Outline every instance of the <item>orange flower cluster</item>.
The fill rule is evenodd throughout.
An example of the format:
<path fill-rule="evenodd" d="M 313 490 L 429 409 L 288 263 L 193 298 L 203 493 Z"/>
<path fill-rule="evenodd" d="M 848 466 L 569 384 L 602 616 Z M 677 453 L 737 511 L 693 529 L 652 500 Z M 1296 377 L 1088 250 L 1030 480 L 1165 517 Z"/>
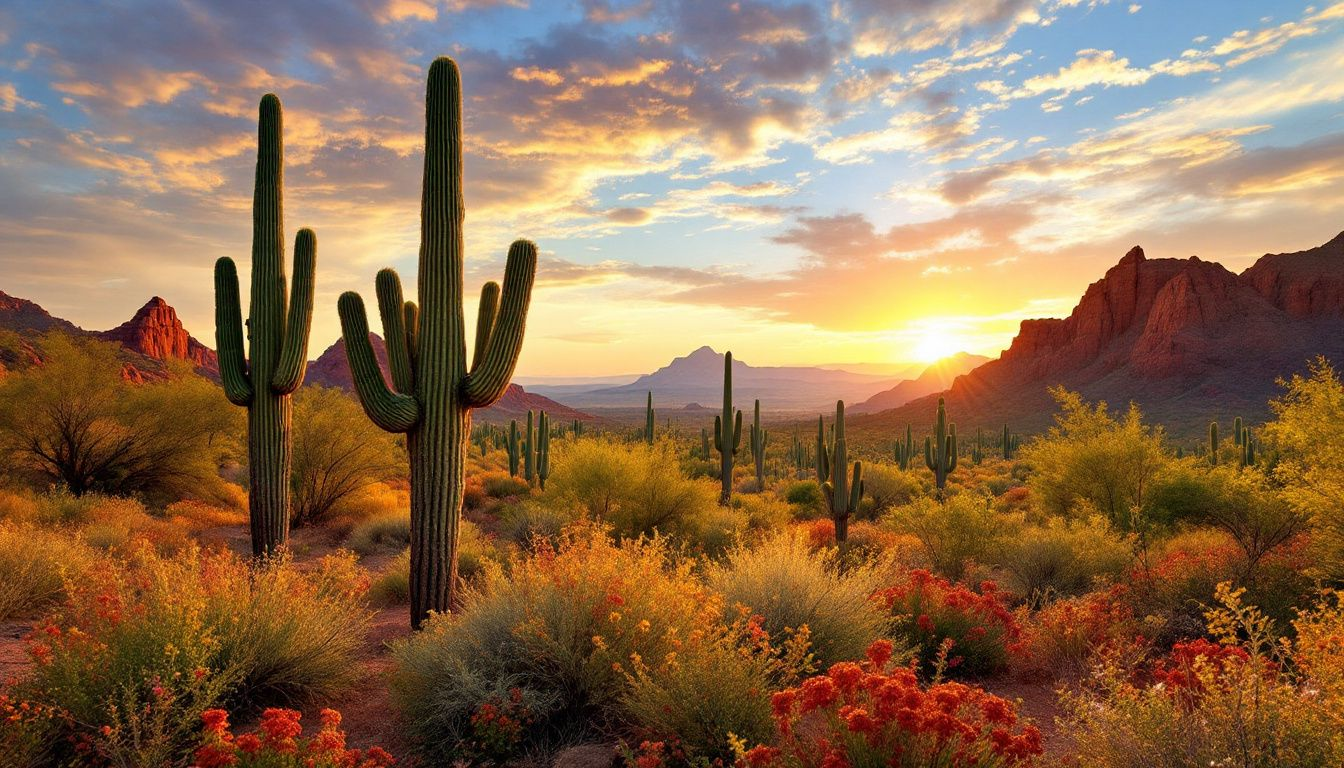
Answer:
<path fill-rule="evenodd" d="M 515 752 L 522 738 L 526 726 L 536 720 L 524 702 L 522 690 L 516 687 L 510 690 L 509 699 L 503 702 L 487 702 L 480 705 L 470 718 L 471 735 L 467 744 L 462 745 L 463 756 L 471 763 L 501 763 Z"/>
<path fill-rule="evenodd" d="M 760 745 L 744 753 L 742 768 L 768 768 L 772 766 L 799 766 L 803 768 L 860 768 L 864 766 L 976 766 L 982 768 L 1030 765 L 1043 751 L 1040 731 L 1031 725 L 1019 728 L 1014 705 L 979 688 L 950 681 L 923 688 L 911 668 L 888 668 L 892 651 L 891 642 L 881 639 L 870 646 L 865 664 L 842 662 L 831 667 L 827 674 L 806 679 L 799 686 L 776 693 L 770 702 L 781 738 L 779 746 Z"/>
<path fill-rule="evenodd" d="M 1019 640 L 1021 631 L 1013 615 L 1006 607 L 995 583 L 991 581 L 982 582 L 979 593 L 920 569 L 909 572 L 906 583 L 878 591 L 874 597 L 898 618 L 898 631 L 903 631 L 910 643 L 918 648 L 921 663 L 925 670 L 933 670 L 940 652 L 950 639 L 952 649 L 946 661 L 949 671 L 977 674 L 994 672 L 1004 668 L 1008 659 L 1008 646 Z"/>
<path fill-rule="evenodd" d="M 301 712 L 289 709 L 271 708 L 264 711 L 258 732 L 234 735 L 230 730 L 227 712 L 219 709 L 206 710 L 202 715 L 204 743 L 197 750 L 194 756 L 193 768 L 247 768 L 252 765 L 283 768 L 389 768 L 395 764 L 395 759 L 380 747 L 374 747 L 364 752 L 345 748 L 346 736 L 340 728 L 341 716 L 336 710 L 324 709 L 321 713 L 321 729 L 310 739 L 302 740 Z"/>
<path fill-rule="evenodd" d="M 1138 633 L 1141 628 L 1127 600 L 1128 587 L 1117 585 L 1107 590 L 1094 592 L 1078 597 L 1055 600 L 1034 613 L 1022 609 L 1020 622 L 1022 629 L 1018 641 L 1009 645 L 1014 672 L 1029 677 L 1049 677 L 1084 671 L 1098 654 L 1116 654 L 1137 658 L 1147 646 L 1147 639 Z"/>
<path fill-rule="evenodd" d="M 1169 654 L 1154 665 L 1152 677 L 1166 686 L 1167 691 L 1176 696 L 1195 697 L 1204 692 L 1206 684 L 1220 685 L 1230 677 L 1244 671 L 1253 658 L 1242 646 L 1223 645 L 1202 638 L 1194 640 L 1176 643 Z M 1269 680 L 1278 672 L 1278 665 L 1264 658 L 1264 673 Z"/>

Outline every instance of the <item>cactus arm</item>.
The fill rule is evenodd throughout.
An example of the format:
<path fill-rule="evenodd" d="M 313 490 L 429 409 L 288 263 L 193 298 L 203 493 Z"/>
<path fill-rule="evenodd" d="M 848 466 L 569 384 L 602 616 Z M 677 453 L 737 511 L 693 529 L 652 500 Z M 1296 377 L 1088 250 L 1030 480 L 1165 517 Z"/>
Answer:
<path fill-rule="evenodd" d="M 345 292 L 337 302 L 347 354 L 359 400 L 370 419 L 381 428 L 390 432 L 407 432 L 416 426 L 420 417 L 419 404 L 413 396 L 391 392 L 383 377 L 369 340 L 369 330 L 363 300 L 356 292 Z"/>
<path fill-rule="evenodd" d="M 221 257 L 215 264 L 216 319 L 216 342 L 221 379 L 227 400 L 235 405 L 246 406 L 252 401 L 253 392 L 244 356 L 244 343 L 238 282 L 236 266 L 230 257 Z"/>
<path fill-rule="evenodd" d="M 937 472 L 937 465 L 934 458 L 932 447 L 932 439 L 926 435 L 924 446 L 924 454 L 926 466 L 930 471 Z"/>
<path fill-rule="evenodd" d="M 504 393 L 517 363 L 522 344 L 537 262 L 537 246 L 528 240 L 518 240 L 513 243 L 508 254 L 499 310 L 483 357 L 467 376 L 463 385 L 464 400 L 471 407 L 485 407 L 497 401 Z"/>
<path fill-rule="evenodd" d="M 736 454 L 740 448 L 742 435 L 743 414 L 740 410 L 736 412 L 732 446 L 732 453 Z"/>
<path fill-rule="evenodd" d="M 724 444 L 722 438 L 722 425 L 721 416 L 717 415 L 715 417 L 714 436 L 714 442 L 713 444 L 716 451 L 722 452 Z"/>
<path fill-rule="evenodd" d="M 280 358 L 272 378 L 271 387 L 278 394 L 291 394 L 302 384 L 306 370 L 308 346 L 314 303 L 316 248 L 315 232 L 305 227 L 296 234 L 294 254 L 294 273 L 284 339 Z"/>
<path fill-rule="evenodd" d="M 406 344 L 412 372 L 418 367 L 419 351 L 419 307 L 415 302 L 405 301 L 403 307 Z"/>
<path fill-rule="evenodd" d="M 955 430 L 947 438 L 947 443 L 945 449 L 945 472 L 949 474 L 956 469 L 958 460 L 958 454 L 957 439 L 955 434 Z"/>
<path fill-rule="evenodd" d="M 376 293 L 384 334 L 384 342 L 394 390 L 403 394 L 411 394 L 415 391 L 414 380 L 407 340 L 405 304 L 400 279 L 395 270 L 386 267 L 378 272 L 376 278 Z"/>
<path fill-rule="evenodd" d="M 475 339 L 471 369 L 476 370 L 481 363 L 488 346 L 498 314 L 500 294 L 500 288 L 497 282 L 489 281 L 482 286 L 478 310 Z"/>

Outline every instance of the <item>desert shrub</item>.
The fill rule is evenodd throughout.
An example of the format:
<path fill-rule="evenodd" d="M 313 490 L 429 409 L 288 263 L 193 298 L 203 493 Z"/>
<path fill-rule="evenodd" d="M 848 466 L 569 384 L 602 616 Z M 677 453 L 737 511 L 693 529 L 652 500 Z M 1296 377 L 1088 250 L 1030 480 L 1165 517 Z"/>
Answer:
<path fill-rule="evenodd" d="M 395 436 L 379 428 L 368 419 L 356 399 L 340 389 L 307 385 L 296 392 L 293 399 L 292 468 L 290 479 L 292 496 L 291 513 L 292 524 L 297 527 L 322 523 L 337 512 L 341 506 L 362 490 L 404 472 L 403 452 Z"/>
<path fill-rule="evenodd" d="M 965 574 L 968 564 L 988 562 L 996 548 L 996 542 L 1007 533 L 1006 519 L 994 513 L 987 500 L 967 492 L 949 497 L 943 504 L 932 498 L 921 498 L 910 504 L 891 510 L 882 520 L 883 525 L 897 533 L 911 535 L 919 540 L 934 571 L 954 580 L 959 579 Z"/>
<path fill-rule="evenodd" d="M 66 580 L 79 581 L 92 566 L 97 555 L 74 536 L 64 532 L 42 529 L 31 525 L 0 522 L 0 621 L 17 616 L 35 616 L 64 597 Z"/>
<path fill-rule="evenodd" d="M 200 532 L 211 528 L 247 525 L 248 518 L 245 508 L 239 509 L 229 506 L 220 506 L 193 500 L 173 502 L 165 508 L 164 515 L 176 525 L 193 532 Z"/>
<path fill-rule="evenodd" d="M 371 581 L 369 591 L 370 600 L 376 605 L 385 606 L 405 605 L 409 603 L 410 551 L 408 547 L 386 565 Z"/>
<path fill-rule="evenodd" d="M 865 463 L 863 475 L 865 494 L 871 501 L 871 505 L 865 505 L 863 510 L 865 518 L 876 519 L 891 509 L 908 504 L 923 494 L 923 489 L 917 477 L 912 473 L 902 471 L 890 465 Z"/>
<path fill-rule="evenodd" d="M 128 551 L 139 542 L 147 542 L 162 554 L 170 554 L 183 550 L 191 544 L 187 528 L 164 518 L 150 515 L 138 500 L 90 495 L 82 498 L 84 523 L 80 531 L 86 544 L 100 549 Z"/>
<path fill-rule="evenodd" d="M 710 566 L 706 573 L 709 584 L 723 595 L 727 605 L 744 605 L 763 618 L 763 630 L 781 642 L 806 626 L 816 662 L 823 668 L 839 661 L 861 658 L 870 643 L 885 632 L 887 621 L 879 607 L 869 598 L 881 585 L 881 575 L 875 566 L 858 565 L 841 571 L 833 550 L 814 550 L 803 537 L 794 533 L 781 533 L 753 547 L 740 546 L 732 551 L 725 562 Z"/>
<path fill-rule="evenodd" d="M 1079 520 L 1052 518 L 1043 526 L 1024 525 L 1012 535 L 1001 539 L 994 558 L 1006 575 L 1006 585 L 1010 590 L 1037 605 L 1054 596 L 1080 595 L 1102 581 L 1112 580 L 1122 575 L 1133 558 L 1132 543 L 1113 533 L 1103 518 L 1093 517 Z"/>
<path fill-rule="evenodd" d="M 744 507 L 735 505 L 728 507 L 712 504 L 699 509 L 679 526 L 680 537 L 696 552 L 711 557 L 718 557 L 734 545 L 748 529 L 750 519 Z M 742 498 L 750 498 L 744 494 Z"/>
<path fill-rule="evenodd" d="M 814 480 L 803 480 L 788 484 L 783 491 L 784 498 L 788 503 L 796 508 L 795 516 L 804 518 L 820 515 L 825 511 L 825 501 L 818 483 Z"/>
<path fill-rule="evenodd" d="M 662 659 L 634 661 L 628 692 L 623 695 L 622 704 L 636 725 L 635 731 L 644 744 L 659 744 L 677 751 L 690 764 L 732 764 L 740 742 L 755 743 L 770 739 L 774 727 L 767 692 L 795 683 L 797 671 L 804 665 L 807 648 L 805 633 L 782 647 L 775 647 L 761 625 L 761 617 L 741 608 L 738 619 L 730 625 L 717 625 L 691 633 L 677 651 Z"/>
<path fill-rule="evenodd" d="M 542 504 L 534 500 L 525 500 L 504 507 L 500 515 L 502 533 L 511 541 L 520 546 L 529 547 L 538 538 L 556 542 L 564 528 L 572 524 L 578 519 L 578 515 L 570 510 Z"/>
<path fill-rule="evenodd" d="M 944 665 L 948 674 L 960 676 L 978 676 L 1001 671 L 1007 667 L 1010 647 L 1019 640 L 1020 630 L 1015 619 L 1005 606 L 993 582 L 984 582 L 979 593 L 921 570 L 909 572 L 903 583 L 882 590 L 875 595 L 875 601 L 891 613 L 892 621 L 891 635 L 917 651 L 920 669 L 931 675 Z"/>
<path fill-rule="evenodd" d="M 369 555 L 381 550 L 396 551 L 408 546 L 410 542 L 410 516 L 408 508 L 368 518 L 354 527 L 346 540 L 345 545 L 360 555 Z"/>
<path fill-rule="evenodd" d="M 1091 668 L 1095 659 L 1104 654 L 1116 659 L 1132 657 L 1143 650 L 1143 643 L 1138 640 L 1142 627 L 1124 598 L 1125 587 L 1113 587 L 1107 590 L 1053 601 L 1034 612 L 1024 606 L 1016 615 L 1021 634 L 1011 653 L 1011 668 L 1020 676 L 1036 679 L 1078 676 Z"/>
<path fill-rule="evenodd" d="M 309 739 L 302 738 L 301 712 L 291 709 L 271 708 L 263 712 L 257 732 L 234 734 L 230 729 L 227 710 L 211 709 L 203 713 L 203 744 L 194 751 L 192 768 L 390 768 L 396 761 L 381 747 L 373 747 L 365 751 L 349 749 L 345 746 L 346 737 L 340 726 L 342 717 L 335 710 L 325 709 L 320 712 L 321 728 Z"/>
<path fill-rule="evenodd" d="M 745 516 L 746 527 L 751 531 L 766 532 L 776 531 L 788 525 L 794 518 L 794 511 L 789 504 L 772 494 L 740 494 L 733 497 L 733 507 L 741 511 Z"/>
<path fill-rule="evenodd" d="M 1219 606 L 1206 617 L 1221 642 L 1200 640 L 1181 643 L 1155 665 L 1156 685 L 1137 683 L 1127 665 L 1106 662 L 1094 673 L 1090 686 L 1063 696 L 1076 754 L 1081 764 L 1106 768 L 1136 768 L 1155 765 L 1318 766 L 1342 764 L 1344 744 L 1338 737 L 1338 701 L 1321 695 L 1310 664 L 1298 671 L 1284 661 L 1297 653 L 1294 642 L 1277 649 L 1268 620 L 1241 602 L 1241 593 L 1223 584 L 1218 591 Z M 1328 666 L 1339 670 L 1344 649 L 1337 640 L 1305 651 Z M 1339 623 L 1339 605 L 1327 603 L 1319 608 L 1326 624 Z M 1309 613 L 1302 621 L 1315 621 Z"/>
<path fill-rule="evenodd" d="M 525 480 L 511 475 L 503 471 L 490 471 L 480 476 L 484 492 L 491 497 L 499 499 L 516 496 L 525 496 L 530 492 L 530 488 Z"/>
<path fill-rule="evenodd" d="M 464 518 L 459 521 L 458 576 L 462 579 L 471 579 L 481 575 L 489 562 L 500 562 L 505 558 L 490 537 L 481 531 L 479 526 Z"/>
<path fill-rule="evenodd" d="M 0 488 L 0 521 L 23 522 L 36 522 L 38 515 L 38 503 L 34 494 L 28 491 L 15 490 Z"/>
<path fill-rule="evenodd" d="M 362 487 L 343 499 L 334 509 L 329 524 L 334 529 L 352 530 L 365 521 L 399 514 L 408 515 L 410 501 L 408 488 L 395 483 L 374 483 Z"/>
<path fill-rule="evenodd" d="M 925 768 L 936 766 L 951 768 L 995 768 L 1029 764 L 1043 752 L 1040 732 L 1033 725 L 1019 726 L 1015 706 L 978 688 L 948 681 L 923 687 L 910 669 L 890 664 L 890 644 L 880 640 L 869 649 L 868 662 L 835 664 L 826 674 L 807 679 L 800 686 L 776 693 L 771 700 L 779 731 L 778 746 L 761 744 L 745 753 L 743 763 L 750 768 L 773 766 L 881 768 Z"/>
<path fill-rule="evenodd" d="M 389 684 L 415 750 L 432 764 L 444 763 L 477 738 L 473 723 L 485 708 L 509 707 L 512 720 L 527 719 L 532 725 L 517 732 L 515 748 L 588 737 L 629 721 L 621 703 L 634 659 L 664 660 L 695 630 L 718 622 L 721 604 L 692 577 L 690 562 L 673 563 L 662 539 L 615 542 L 594 526 L 577 526 L 564 532 L 555 546 L 541 539 L 532 553 L 515 556 L 508 568 L 490 567 L 464 590 L 461 610 L 433 617 L 419 634 L 393 647 L 395 665 Z"/>
<path fill-rule="evenodd" d="M 652 446 L 620 444 L 606 440 L 586 438 L 559 444 L 551 458 L 552 470 L 542 502 L 549 506 L 581 510 L 588 517 L 609 526 L 617 536 L 635 537 L 656 532 L 693 535 L 695 528 L 692 518 L 717 503 L 717 491 L 712 484 L 686 477 L 680 470 L 671 443 L 663 441 Z"/>
<path fill-rule="evenodd" d="M 203 711 L 216 707 L 248 708 L 278 701 L 301 700 L 330 694 L 349 681 L 367 617 L 350 560 L 329 559 L 308 576 L 282 560 L 256 567 L 230 553 L 205 554 L 193 549 L 168 559 L 141 545 L 124 568 L 105 560 L 82 582 L 67 584 L 68 599 L 48 623 L 39 628 L 28 650 L 36 665 L 13 689 L 16 698 L 60 713 L 45 724 L 52 742 L 97 758 L 94 762 L 121 765 L 177 765 L 195 744 Z"/>

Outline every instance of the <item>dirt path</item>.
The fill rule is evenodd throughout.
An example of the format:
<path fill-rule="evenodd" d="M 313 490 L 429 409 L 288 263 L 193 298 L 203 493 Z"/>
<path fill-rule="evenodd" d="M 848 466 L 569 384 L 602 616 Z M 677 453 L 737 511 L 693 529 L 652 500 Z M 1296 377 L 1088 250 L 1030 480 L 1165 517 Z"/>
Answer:
<path fill-rule="evenodd" d="M 1042 732 L 1047 758 L 1058 758 L 1068 754 L 1070 746 L 1068 735 L 1059 729 L 1055 718 L 1063 714 L 1056 691 L 1063 683 L 1058 681 L 1026 682 L 1009 678 L 982 682 L 985 689 L 1001 698 L 1019 702 L 1019 715 L 1032 721 Z"/>
<path fill-rule="evenodd" d="M 33 628 L 31 622 L 23 621 L 0 621 L 0 691 L 31 667 L 31 661 L 26 652 L 23 640 Z"/>

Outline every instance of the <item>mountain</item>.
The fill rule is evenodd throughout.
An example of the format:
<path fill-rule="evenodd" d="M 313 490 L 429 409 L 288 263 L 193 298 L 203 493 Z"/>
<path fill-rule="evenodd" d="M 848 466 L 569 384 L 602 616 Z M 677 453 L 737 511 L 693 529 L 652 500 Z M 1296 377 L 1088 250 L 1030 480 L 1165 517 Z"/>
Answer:
<path fill-rule="evenodd" d="M 867 400 L 848 408 L 851 413 L 871 413 L 898 407 L 918 398 L 943 391 L 952 385 L 955 378 L 989 361 L 988 357 L 961 352 L 928 365 L 916 378 L 903 381 L 890 389 L 878 393 Z"/>
<path fill-rule="evenodd" d="M 539 412 L 543 410 L 552 418 L 563 424 L 576 419 L 587 421 L 594 418 L 589 415 L 538 394 L 529 392 L 519 385 L 511 383 L 500 400 L 488 408 L 477 410 L 474 415 L 478 419 L 496 423 L 505 422 L 513 418 L 525 418 L 528 410 Z M 309 365 L 305 377 L 305 383 L 340 388 L 351 392 L 355 389 L 346 354 L 344 338 L 340 338 Z M 370 333 L 369 338 L 379 365 L 385 377 L 389 377 L 386 350 L 383 340 L 378 334 Z"/>
<path fill-rule="evenodd" d="M 738 407 L 747 407 L 753 399 L 760 399 L 768 409 L 792 409 L 809 410 L 834 406 L 835 399 L 862 400 L 897 383 L 889 377 L 814 367 L 754 367 L 736 358 L 733 362 L 734 401 Z M 691 403 L 714 404 L 722 402 L 724 356 L 706 345 L 683 357 L 678 357 L 662 368 L 625 385 L 579 390 L 572 386 L 565 388 L 562 393 L 555 388 L 536 385 L 535 391 L 544 394 L 563 394 L 567 401 L 579 407 L 597 407 L 642 406 L 649 391 L 653 391 L 656 407 L 679 408 Z"/>
<path fill-rule="evenodd" d="M 1200 435 L 1210 420 L 1245 416 L 1256 422 L 1270 417 L 1267 401 L 1282 392 L 1275 380 L 1302 371 L 1317 354 L 1344 363 L 1344 237 L 1343 233 L 1321 246 L 1302 252 L 1265 255 L 1241 274 L 1195 257 L 1149 259 L 1137 245 L 1086 291 L 1068 318 L 1024 320 L 1014 341 L 999 358 L 955 379 L 945 394 L 949 413 L 964 428 L 1009 423 L 1014 430 L 1029 432 L 1047 427 L 1055 410 L 1046 388 L 1059 384 L 1116 407 L 1138 402 L 1148 419 L 1183 437 Z M 860 428 L 888 428 L 928 424 L 936 405 L 933 395 L 855 421 Z"/>
<path fill-rule="evenodd" d="M 0 351 L 0 367 L 19 368 L 42 361 L 38 338 L 49 331 L 61 331 L 70 335 L 118 343 L 123 347 L 123 376 L 137 381 L 159 377 L 164 373 L 163 361 L 171 359 L 190 360 L 201 373 L 213 377 L 218 376 L 218 362 L 215 352 L 191 336 L 184 328 L 174 309 L 159 297 L 153 297 L 126 322 L 108 331 L 86 331 L 70 322 L 53 316 L 36 303 L 0 292 L 0 329 L 11 331 L 17 336 L 17 341 Z"/>
<path fill-rule="evenodd" d="M 204 372 L 212 376 L 218 376 L 218 361 L 216 353 L 190 335 L 184 328 L 173 307 L 156 295 L 139 309 L 131 319 L 114 329 L 95 333 L 98 338 L 119 343 L 130 350 L 157 360 L 178 359 L 189 360 Z"/>

